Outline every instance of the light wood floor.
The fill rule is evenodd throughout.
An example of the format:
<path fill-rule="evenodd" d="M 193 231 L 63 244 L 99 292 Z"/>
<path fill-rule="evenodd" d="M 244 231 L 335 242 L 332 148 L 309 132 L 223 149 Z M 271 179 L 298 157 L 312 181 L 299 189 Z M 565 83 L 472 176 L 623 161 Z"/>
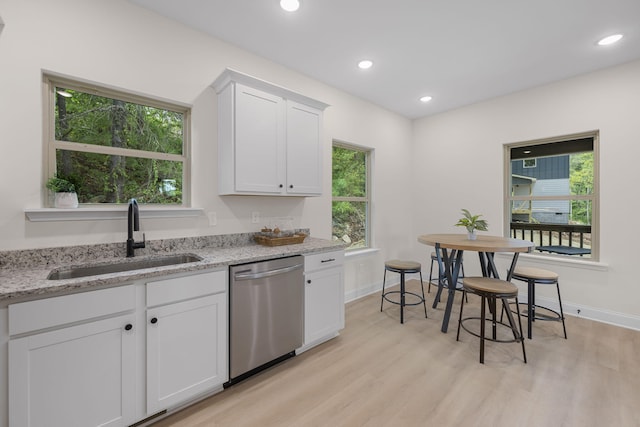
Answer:
<path fill-rule="evenodd" d="M 428 297 L 428 320 L 421 306 L 409 307 L 405 313 L 405 325 L 399 324 L 399 307 L 388 303 L 380 313 L 380 295 L 372 295 L 348 304 L 346 310 L 346 327 L 338 337 L 155 424 L 154 427 L 173 426 L 472 426 L 597 426 L 640 427 L 640 332 L 573 317 L 566 318 L 568 341 L 562 337 L 561 323 L 539 322 L 534 323 L 533 340 L 526 340 L 528 363 L 524 365 L 520 344 L 487 343 L 484 366 L 478 363 L 478 339 L 462 331 L 460 343 L 455 340 L 460 296 L 456 297 L 455 308 L 447 335 L 440 332 L 443 304 L 434 310 L 429 304 L 435 295 L 433 291 Z M 465 307 L 465 316 L 479 310 L 478 298 L 470 296 L 469 305 Z"/>

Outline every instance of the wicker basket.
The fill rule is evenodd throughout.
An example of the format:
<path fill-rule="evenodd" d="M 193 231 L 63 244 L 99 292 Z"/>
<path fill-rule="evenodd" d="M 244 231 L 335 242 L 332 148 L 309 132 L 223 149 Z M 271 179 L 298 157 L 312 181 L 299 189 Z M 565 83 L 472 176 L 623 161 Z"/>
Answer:
<path fill-rule="evenodd" d="M 258 234 L 254 236 L 255 241 L 260 245 L 269 246 L 278 246 L 302 243 L 307 236 L 302 233 L 298 233 L 291 236 L 281 237 L 276 237 L 266 236 Z"/>

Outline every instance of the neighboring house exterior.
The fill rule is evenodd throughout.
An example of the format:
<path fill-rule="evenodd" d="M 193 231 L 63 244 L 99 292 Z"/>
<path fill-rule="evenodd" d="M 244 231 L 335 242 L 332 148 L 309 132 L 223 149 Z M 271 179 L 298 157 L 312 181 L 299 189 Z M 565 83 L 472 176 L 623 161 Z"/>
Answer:
<path fill-rule="evenodd" d="M 515 195 L 553 196 L 570 194 L 569 174 L 570 170 L 569 155 L 514 160 L 511 162 L 512 184 L 512 190 Z M 556 224 L 568 224 L 571 215 L 571 204 L 569 200 L 538 200 L 531 202 L 524 202 L 514 207 L 511 220 L 519 222 L 532 222 Z"/>

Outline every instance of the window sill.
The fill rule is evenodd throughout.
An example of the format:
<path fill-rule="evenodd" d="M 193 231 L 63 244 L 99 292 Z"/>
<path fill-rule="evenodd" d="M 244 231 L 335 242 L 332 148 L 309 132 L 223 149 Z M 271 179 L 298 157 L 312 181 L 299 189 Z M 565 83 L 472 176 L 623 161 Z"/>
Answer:
<path fill-rule="evenodd" d="M 598 271 L 608 271 L 609 265 L 601 262 L 584 259 L 579 259 L 579 257 L 570 257 L 549 255 L 537 254 L 523 253 L 519 255 L 519 260 L 525 260 L 534 264 L 547 265 L 557 265 L 567 267 L 573 267 L 583 269 L 588 269 Z M 503 254 L 496 254 L 496 256 L 505 257 L 511 260 L 512 254 L 501 253 Z"/>
<path fill-rule="evenodd" d="M 126 219 L 128 211 L 126 206 L 117 208 L 91 207 L 81 207 L 73 209 L 61 209 L 51 208 L 29 209 L 24 210 L 26 216 L 29 221 L 34 222 L 73 221 L 119 220 L 120 219 Z M 140 218 L 177 218 L 196 217 L 203 214 L 203 208 L 169 207 L 146 207 L 142 205 L 139 210 Z"/>
<path fill-rule="evenodd" d="M 356 258 L 374 254 L 380 251 L 378 248 L 366 248 L 362 249 L 358 249 L 350 251 L 345 251 L 345 257 L 348 258 Z"/>

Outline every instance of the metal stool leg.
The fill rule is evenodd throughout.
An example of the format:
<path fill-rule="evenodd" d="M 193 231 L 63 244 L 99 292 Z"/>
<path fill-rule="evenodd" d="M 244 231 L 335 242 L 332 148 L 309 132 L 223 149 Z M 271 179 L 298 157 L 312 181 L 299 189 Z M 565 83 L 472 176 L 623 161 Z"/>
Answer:
<path fill-rule="evenodd" d="M 386 276 L 387 271 L 385 268 L 383 280 L 383 284 L 381 300 L 381 306 L 380 310 L 382 313 L 383 308 L 384 296 L 385 292 Z"/>
<path fill-rule="evenodd" d="M 560 282 L 556 281 L 556 285 L 557 289 L 560 312 L 563 327 L 564 335 L 565 339 L 567 339 L 567 335 L 565 323 L 565 320 L 563 312 L 563 308 L 560 294 L 559 283 Z"/>
<path fill-rule="evenodd" d="M 516 303 L 518 319 L 519 326 L 520 332 L 520 337 L 523 353 L 524 364 L 525 363 L 527 363 L 526 353 L 525 350 L 525 346 L 521 318 L 520 316 L 519 303 L 517 296 L 515 299 Z"/>
<path fill-rule="evenodd" d="M 508 307 L 508 303 L 503 299 L 504 312 L 506 312 L 509 324 L 512 330 L 514 336 L 514 340 L 520 341 L 522 346 L 524 363 L 527 363 L 526 353 L 525 348 L 523 331 L 520 313 L 519 306 L 519 302 L 517 297 L 515 297 L 515 303 L 517 311 L 518 322 L 519 328 L 519 332 L 516 328 L 515 321 L 511 311 Z"/>
<path fill-rule="evenodd" d="M 463 290 L 463 297 L 461 300 L 461 301 L 458 326 L 457 330 L 456 341 L 459 341 L 460 330 L 461 328 L 463 311 L 464 307 L 466 293 L 467 292 Z"/>
<path fill-rule="evenodd" d="M 481 322 L 480 326 L 481 330 L 480 335 L 481 335 L 480 340 L 480 363 L 484 365 L 484 358 L 485 336 L 485 326 L 486 302 L 486 298 L 483 294 L 481 297 L 481 316 L 480 322 Z"/>
<path fill-rule="evenodd" d="M 400 314 L 401 324 L 405 323 L 404 322 L 404 317 L 405 297 L 405 275 L 403 271 L 401 274 L 400 272 L 401 279 L 400 283 L 401 291 L 400 289 L 401 300 L 400 307 L 401 311 Z"/>
<path fill-rule="evenodd" d="M 421 271 L 419 272 L 420 278 L 421 287 L 422 293 L 422 297 L 425 314 L 425 318 L 428 318 L 426 306 L 426 300 L 424 291 L 423 278 L 421 272 Z"/>
<path fill-rule="evenodd" d="M 530 279 L 526 282 L 528 282 L 528 292 L 527 299 L 528 297 L 527 308 L 527 312 L 528 320 L 527 318 L 528 332 L 528 338 L 532 340 L 532 328 L 533 328 L 532 324 L 534 320 L 535 316 L 535 279 Z"/>
<path fill-rule="evenodd" d="M 428 293 L 430 293 L 431 288 L 432 284 L 432 280 L 433 268 L 434 261 L 433 257 L 431 257 L 430 272 L 429 276 Z"/>

